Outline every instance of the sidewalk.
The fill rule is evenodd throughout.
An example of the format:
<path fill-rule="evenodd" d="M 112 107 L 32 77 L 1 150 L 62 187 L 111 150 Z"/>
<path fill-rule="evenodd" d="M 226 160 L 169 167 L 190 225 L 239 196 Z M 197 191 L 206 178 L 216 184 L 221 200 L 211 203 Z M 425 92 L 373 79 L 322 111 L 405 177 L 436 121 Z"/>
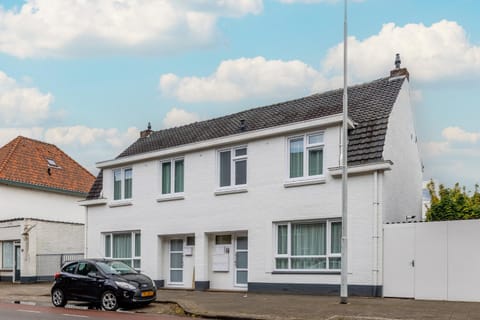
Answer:
<path fill-rule="evenodd" d="M 349 298 L 349 305 L 340 305 L 338 297 L 295 295 L 236 293 L 232 292 L 204 292 L 177 290 L 168 290 L 160 289 L 157 294 L 157 303 L 145 308 L 139 309 L 138 312 L 180 314 L 182 310 L 166 303 L 178 304 L 186 313 L 191 315 L 224 319 L 285 319 L 289 320 L 300 319 L 319 319 L 338 320 L 343 319 L 380 320 L 449 319 L 453 320 L 466 319 L 480 319 L 480 303 L 421 301 L 405 299 L 357 298 Z M 38 304 L 50 305 L 50 283 L 36 284 L 15 284 L 0 282 L 0 301 L 13 301 L 34 302 Z"/>

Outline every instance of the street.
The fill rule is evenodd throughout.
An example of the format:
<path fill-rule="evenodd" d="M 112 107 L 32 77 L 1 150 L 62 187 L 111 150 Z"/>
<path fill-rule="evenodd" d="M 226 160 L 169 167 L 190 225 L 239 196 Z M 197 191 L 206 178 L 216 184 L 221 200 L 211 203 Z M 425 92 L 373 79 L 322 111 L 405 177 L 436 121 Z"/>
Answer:
<path fill-rule="evenodd" d="M 28 320 L 32 319 L 39 320 L 90 319 L 116 319 L 120 320 L 124 319 L 143 320 L 150 320 L 154 319 L 165 320 L 170 320 L 181 319 L 182 317 L 171 316 L 167 315 L 139 314 L 128 312 L 110 312 L 94 310 L 81 310 L 73 309 L 26 305 L 20 304 L 0 303 L 0 320 Z"/>

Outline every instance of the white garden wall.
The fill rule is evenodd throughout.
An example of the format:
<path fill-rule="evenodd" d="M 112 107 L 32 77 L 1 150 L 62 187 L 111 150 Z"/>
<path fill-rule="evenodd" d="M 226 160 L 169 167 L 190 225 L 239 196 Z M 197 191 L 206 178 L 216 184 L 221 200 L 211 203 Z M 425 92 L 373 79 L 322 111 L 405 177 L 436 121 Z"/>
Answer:
<path fill-rule="evenodd" d="M 384 295 L 390 297 L 409 297 L 417 299 L 461 301 L 480 301 L 480 271 L 480 254 L 477 247 L 480 242 L 480 220 L 464 220 L 460 221 L 451 221 L 384 225 L 384 270 L 385 274 L 384 285 Z"/>

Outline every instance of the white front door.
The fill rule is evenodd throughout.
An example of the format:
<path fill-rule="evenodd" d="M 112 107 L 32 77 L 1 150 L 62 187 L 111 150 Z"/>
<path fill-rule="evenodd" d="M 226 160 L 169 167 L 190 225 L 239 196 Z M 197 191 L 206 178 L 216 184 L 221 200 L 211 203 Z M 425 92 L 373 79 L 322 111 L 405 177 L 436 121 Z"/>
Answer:
<path fill-rule="evenodd" d="M 235 286 L 247 286 L 248 282 L 248 236 L 237 236 L 235 240 L 235 255 L 234 259 L 235 259 L 234 263 L 235 267 Z"/>
<path fill-rule="evenodd" d="M 184 255 L 183 250 L 183 239 L 170 239 L 170 269 L 169 282 L 172 284 L 183 284 L 184 279 L 183 278 L 183 263 L 184 265 L 183 258 Z"/>

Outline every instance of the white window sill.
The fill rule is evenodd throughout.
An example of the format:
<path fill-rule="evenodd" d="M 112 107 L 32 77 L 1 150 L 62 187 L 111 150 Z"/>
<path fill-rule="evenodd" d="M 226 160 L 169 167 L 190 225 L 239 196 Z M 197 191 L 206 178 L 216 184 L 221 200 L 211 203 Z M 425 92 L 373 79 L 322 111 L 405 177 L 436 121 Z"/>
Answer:
<path fill-rule="evenodd" d="M 248 191 L 247 187 L 245 186 L 241 187 L 231 187 L 218 189 L 214 192 L 215 196 L 226 195 L 230 194 L 247 193 Z"/>
<path fill-rule="evenodd" d="M 113 208 L 114 207 L 131 206 L 133 204 L 131 200 L 119 200 L 109 203 L 109 207 Z"/>
<path fill-rule="evenodd" d="M 288 180 L 284 182 L 284 187 L 286 188 L 303 186 L 308 185 L 322 184 L 326 183 L 326 180 L 324 176 L 320 176 L 322 177 L 309 178 L 295 179 Z"/>
<path fill-rule="evenodd" d="M 303 275 L 316 274 L 331 274 L 336 275 L 341 273 L 341 271 L 339 270 L 289 270 L 283 269 L 285 270 L 276 270 L 272 271 L 272 274 L 299 274 Z"/>
<path fill-rule="evenodd" d="M 175 193 L 173 194 L 167 194 L 159 196 L 156 200 L 158 202 L 174 201 L 179 200 L 184 200 L 185 198 L 185 194 L 183 193 Z"/>

